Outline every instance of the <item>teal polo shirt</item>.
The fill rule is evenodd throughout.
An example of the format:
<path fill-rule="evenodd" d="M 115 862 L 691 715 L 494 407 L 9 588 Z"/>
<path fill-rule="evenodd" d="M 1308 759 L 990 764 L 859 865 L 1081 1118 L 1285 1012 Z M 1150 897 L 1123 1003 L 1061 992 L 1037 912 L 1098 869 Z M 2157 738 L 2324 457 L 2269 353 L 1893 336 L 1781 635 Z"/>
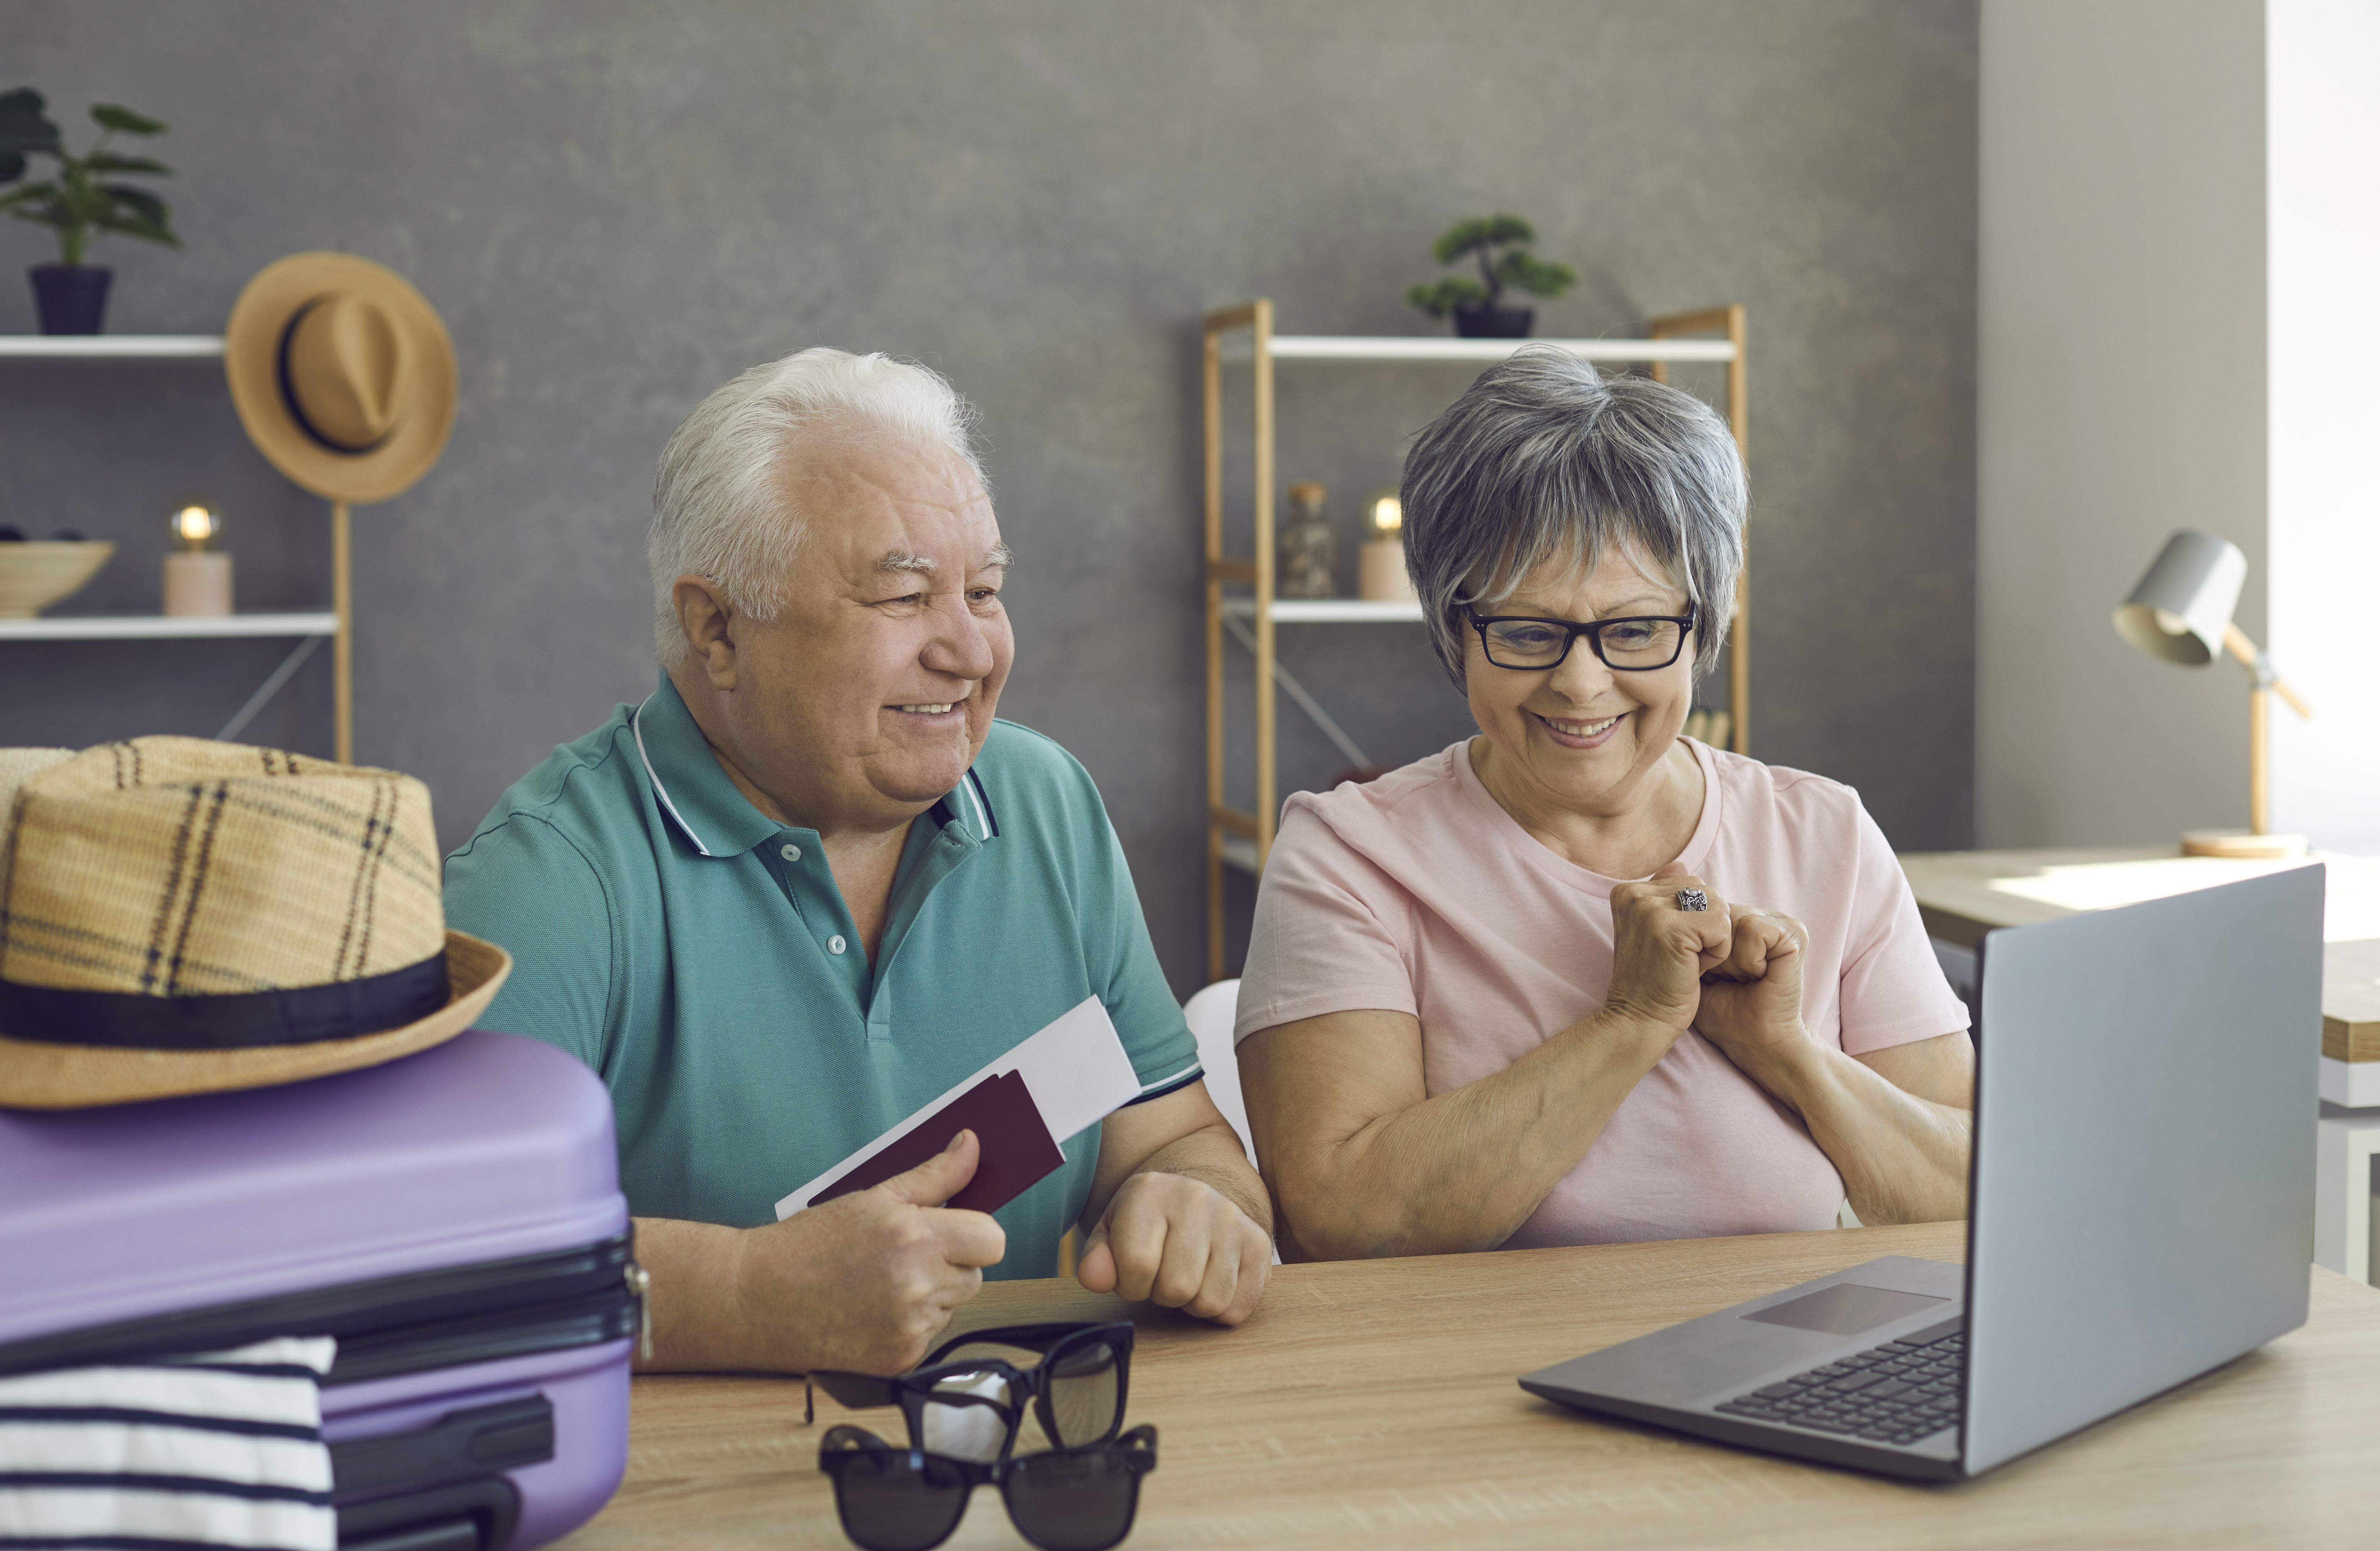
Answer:
<path fill-rule="evenodd" d="M 1195 1042 L 1158 966 L 1122 851 L 1089 775 L 1054 741 L 997 720 L 967 778 L 913 823 L 896 874 L 876 964 L 871 968 L 814 830 L 782 824 L 756 810 L 727 776 L 667 677 L 653 694 L 553 754 L 511 788 L 446 866 L 444 905 L 450 925 L 504 946 L 515 968 L 480 1025 L 543 1039 L 578 1056 L 603 1078 L 614 1100 L 623 1186 L 634 1214 L 747 1227 L 774 1220 L 773 1204 L 1092 995 L 1104 1003 L 1149 1098 L 1200 1077 Z M 1061 1141 L 1065 1165 L 999 1212 L 1008 1248 L 994 1277 L 1046 1276 L 1090 1189 L 1099 1141 L 1099 1126 Z"/>

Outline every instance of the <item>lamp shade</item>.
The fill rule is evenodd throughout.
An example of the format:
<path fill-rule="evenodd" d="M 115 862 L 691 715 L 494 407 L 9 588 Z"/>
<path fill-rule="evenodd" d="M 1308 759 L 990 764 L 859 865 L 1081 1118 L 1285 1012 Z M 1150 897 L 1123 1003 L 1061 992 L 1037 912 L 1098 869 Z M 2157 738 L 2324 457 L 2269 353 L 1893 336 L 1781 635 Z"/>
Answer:
<path fill-rule="evenodd" d="M 2220 653 L 2247 574 L 2247 559 L 2239 547 L 2217 536 L 2193 531 L 2175 531 L 2127 600 L 2114 613 L 2115 628 L 2123 638 L 2151 656 L 2185 666 L 2204 666 Z"/>

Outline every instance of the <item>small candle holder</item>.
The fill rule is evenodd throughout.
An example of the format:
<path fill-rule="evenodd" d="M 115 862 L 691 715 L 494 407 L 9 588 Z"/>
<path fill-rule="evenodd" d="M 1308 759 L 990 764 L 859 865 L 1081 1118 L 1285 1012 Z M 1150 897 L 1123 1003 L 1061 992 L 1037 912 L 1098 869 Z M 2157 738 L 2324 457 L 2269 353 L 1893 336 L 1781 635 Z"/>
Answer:
<path fill-rule="evenodd" d="M 1400 496 L 1394 489 L 1385 489 L 1375 493 L 1366 504 L 1365 520 L 1367 536 L 1359 556 L 1359 596 L 1366 601 L 1390 602 L 1414 602 L 1417 597 L 1407 570 L 1402 533 L 1402 517 Z"/>
<path fill-rule="evenodd" d="M 230 555 L 208 548 L 222 531 L 222 517 L 202 498 L 188 497 L 170 514 L 167 526 L 178 548 L 164 559 L 163 613 L 169 617 L 221 617 L 233 613 L 233 562 Z"/>

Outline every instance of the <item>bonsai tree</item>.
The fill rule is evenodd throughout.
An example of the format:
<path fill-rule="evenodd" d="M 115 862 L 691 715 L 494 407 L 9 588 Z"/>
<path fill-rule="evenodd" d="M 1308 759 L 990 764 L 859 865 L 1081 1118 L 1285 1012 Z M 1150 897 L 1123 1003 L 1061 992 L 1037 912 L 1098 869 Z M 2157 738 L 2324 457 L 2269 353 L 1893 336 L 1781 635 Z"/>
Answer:
<path fill-rule="evenodd" d="M 1507 287 L 1538 297 L 1555 298 L 1576 283 L 1576 274 L 1564 264 L 1538 260 L 1523 246 L 1536 240 L 1533 226 L 1517 215 L 1503 214 L 1458 221 L 1435 242 L 1434 255 L 1441 264 L 1452 264 L 1468 256 L 1475 260 L 1479 280 L 1455 275 L 1413 286 L 1406 294 L 1409 302 L 1434 318 L 1443 319 L 1452 312 L 1483 312 L 1495 310 Z"/>
<path fill-rule="evenodd" d="M 149 190 L 117 180 L 126 176 L 169 177 L 172 169 L 151 158 L 121 154 L 109 148 L 116 134 L 152 136 L 164 132 L 168 126 L 120 106 L 98 104 L 90 111 L 102 131 L 91 149 L 79 157 L 67 153 L 58 128 L 46 117 L 42 97 L 27 87 L 0 93 L 0 184 L 22 179 L 29 153 L 51 156 L 59 165 L 53 178 L 21 184 L 0 196 L 0 208 L 21 219 L 52 228 L 57 235 L 61 264 L 79 267 L 95 235 L 116 233 L 179 249 L 165 203 Z"/>

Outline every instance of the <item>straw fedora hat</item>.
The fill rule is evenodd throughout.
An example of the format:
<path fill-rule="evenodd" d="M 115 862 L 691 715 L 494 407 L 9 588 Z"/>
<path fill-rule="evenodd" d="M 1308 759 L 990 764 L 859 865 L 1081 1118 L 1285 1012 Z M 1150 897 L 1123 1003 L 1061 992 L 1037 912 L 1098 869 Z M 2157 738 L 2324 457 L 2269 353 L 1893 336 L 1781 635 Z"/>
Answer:
<path fill-rule="evenodd" d="M 382 265 L 351 255 L 320 251 L 293 255 L 271 264 L 252 278 L 236 302 L 225 329 L 225 370 L 236 408 L 250 438 L 275 468 L 303 488 L 332 500 L 372 503 L 406 490 L 435 463 L 452 430 L 457 380 L 451 341 L 437 313 L 411 285 Z"/>
<path fill-rule="evenodd" d="M 427 788 L 412 776 L 211 740 L 149 737 L 82 751 L 0 751 L 0 1106 L 67 1109 L 279 1084 L 377 1064 L 443 1043 L 466 1030 L 493 998 L 512 963 L 503 948 L 443 927 L 439 862 Z"/>

